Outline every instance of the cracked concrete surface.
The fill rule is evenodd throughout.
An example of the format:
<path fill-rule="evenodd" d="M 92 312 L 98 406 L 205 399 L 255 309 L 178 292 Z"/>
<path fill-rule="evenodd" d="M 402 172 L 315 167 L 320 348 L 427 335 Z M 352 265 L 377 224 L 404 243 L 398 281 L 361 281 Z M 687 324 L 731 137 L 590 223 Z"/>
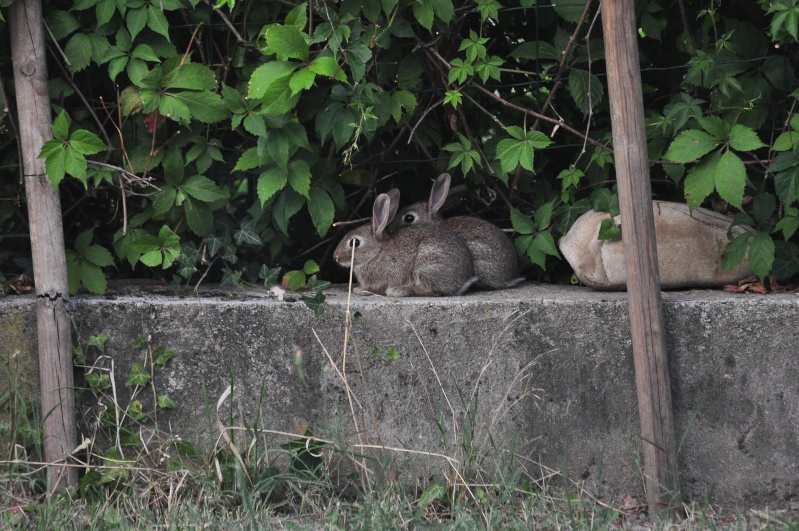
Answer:
<path fill-rule="evenodd" d="M 359 314 L 348 343 L 347 382 L 364 411 L 366 442 L 456 456 L 466 433 L 471 434 L 488 464 L 512 446 L 524 464 L 538 462 L 565 473 L 605 499 L 620 500 L 625 494 L 642 494 L 636 397 L 625 293 L 595 292 L 585 288 L 526 284 L 507 291 L 470 293 L 463 297 L 419 298 L 352 297 L 352 311 Z M 300 301 L 278 301 L 257 290 L 229 294 L 220 288 L 207 289 L 202 296 L 174 297 L 165 288 L 115 286 L 104 296 L 73 296 L 69 305 L 84 337 L 104 331 L 109 335 L 105 353 L 114 358 L 119 389 L 131 365 L 142 360 L 142 352 L 132 347 L 139 333 L 150 334 L 154 345 L 174 350 L 175 356 L 156 378 L 157 388 L 169 393 L 179 407 L 158 420 L 186 439 L 208 442 L 216 435 L 206 416 L 230 383 L 237 383 L 233 396 L 224 403 L 225 419 L 238 426 L 258 419 L 271 430 L 290 432 L 307 425 L 319 436 L 356 438 L 344 383 L 332 368 L 324 349 L 341 367 L 346 293 L 341 286 L 329 289 L 326 312 L 318 318 Z M 663 293 L 682 487 L 687 497 L 728 504 L 786 506 L 799 500 L 799 298 L 793 293 L 756 296 L 697 290 Z M 29 361 L 24 368 L 35 371 L 35 298 L 29 296 L 0 298 L 0 353 L 6 360 L 14 353 Z M 411 474 L 438 474 L 447 467 L 440 459 L 428 457 L 407 467 Z M 301 350 L 303 382 L 295 362 Z M 400 356 L 394 361 L 385 356 L 393 347 Z M 398 461 L 411 460 L 409 454 L 397 452 Z"/>

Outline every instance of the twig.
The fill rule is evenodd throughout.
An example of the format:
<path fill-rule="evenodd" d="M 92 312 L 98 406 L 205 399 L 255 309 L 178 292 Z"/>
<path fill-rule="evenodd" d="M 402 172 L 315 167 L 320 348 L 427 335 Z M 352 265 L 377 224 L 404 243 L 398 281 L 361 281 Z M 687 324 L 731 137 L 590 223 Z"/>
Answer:
<path fill-rule="evenodd" d="M 415 132 L 419 125 L 423 122 L 426 117 L 433 109 L 442 104 L 445 100 L 441 99 L 428 107 L 416 123 L 411 129 L 409 135 L 407 144 L 410 144 L 414 137 Z"/>
<path fill-rule="evenodd" d="M 237 43 L 241 44 L 245 44 L 247 42 L 236 29 L 226 15 L 219 9 L 214 7 L 213 11 L 220 17 L 236 38 Z M 203 0 L 207 5 L 212 6 L 211 2 L 208 0 Z"/>
<path fill-rule="evenodd" d="M 546 112 L 554 97 L 558 90 L 562 85 L 562 77 L 567 67 L 566 62 L 569 54 L 583 25 L 591 6 L 591 0 L 587 0 L 585 7 L 580 19 L 565 48 L 564 49 L 557 73 L 554 77 L 556 81 L 549 93 L 540 111 L 542 114 Z M 541 119 L 537 118 L 530 130 L 537 130 Z"/>

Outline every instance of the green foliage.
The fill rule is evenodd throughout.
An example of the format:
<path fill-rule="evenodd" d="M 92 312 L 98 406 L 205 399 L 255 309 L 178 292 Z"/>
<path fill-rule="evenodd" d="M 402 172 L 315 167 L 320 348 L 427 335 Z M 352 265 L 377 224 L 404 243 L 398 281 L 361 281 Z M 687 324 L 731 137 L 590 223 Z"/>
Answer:
<path fill-rule="evenodd" d="M 316 3 L 219 0 L 215 2 L 82 0 L 72 3 L 44 2 L 48 27 L 63 54 L 51 58 L 62 66 L 50 68 L 54 113 L 53 136 L 40 150 L 49 177 L 62 196 L 69 251 L 70 289 L 105 290 L 105 275 L 167 277 L 178 290 L 201 281 L 274 285 L 280 278 L 290 287 L 310 292 L 306 302 L 319 312 L 323 293 L 310 287 L 310 276 L 343 282 L 344 274 L 328 257 L 341 234 L 333 220 L 365 216 L 374 193 L 398 186 L 405 197 L 420 197 L 429 188 L 429 177 L 450 169 L 455 183 L 469 186 L 467 209 L 515 226 L 517 250 L 538 267 L 533 274 L 556 280 L 570 276 L 553 242 L 590 208 L 614 211 L 615 191 L 601 29 L 594 23 L 596 3 L 555 4 L 551 10 L 527 1 L 477 0 L 456 4 L 448 0 Z M 693 209 L 722 199 L 734 211 L 749 216 L 762 237 L 745 242 L 758 265 L 787 275 L 797 251 L 799 184 L 799 119 L 792 111 L 797 95 L 793 58 L 797 41 L 798 0 L 686 7 L 685 17 L 660 0 L 647 0 L 636 7 L 653 192 L 660 199 L 686 201 Z M 0 236 L 27 233 L 14 130 L 2 124 L 0 195 L 0 205 Z M 2 276 L 23 272 L 30 244 L 17 238 L 3 241 L 0 262 Z M 0 62 L 11 72 L 10 51 L 6 40 L 0 41 Z M 304 273 L 303 264 L 309 259 L 321 264 L 318 273 Z"/>

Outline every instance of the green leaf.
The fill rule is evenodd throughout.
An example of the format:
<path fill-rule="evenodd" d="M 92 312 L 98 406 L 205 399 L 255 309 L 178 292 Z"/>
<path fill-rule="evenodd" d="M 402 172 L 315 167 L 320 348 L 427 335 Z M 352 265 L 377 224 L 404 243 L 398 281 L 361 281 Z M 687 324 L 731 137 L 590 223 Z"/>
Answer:
<path fill-rule="evenodd" d="M 59 184 L 64 177 L 65 173 L 65 163 L 64 161 L 66 152 L 61 143 L 55 140 L 47 141 L 43 146 L 42 151 L 48 150 L 49 152 L 45 160 L 45 169 L 54 190 L 58 188 Z M 53 146 L 58 146 L 57 150 L 53 149 Z M 40 158 L 43 156 L 40 153 Z"/>
<path fill-rule="evenodd" d="M 157 396 L 157 404 L 158 408 L 169 409 L 173 409 L 177 407 L 177 404 L 166 394 L 162 394 Z"/>
<path fill-rule="evenodd" d="M 283 189 L 275 200 L 273 206 L 273 215 L 272 217 L 274 225 L 286 236 L 288 236 L 288 222 L 302 207 L 306 202 L 305 198 L 289 187 Z"/>
<path fill-rule="evenodd" d="M 691 169 L 685 179 L 685 195 L 686 201 L 691 210 L 697 208 L 713 191 L 715 187 L 715 173 L 720 157 L 720 153 L 716 152 L 704 159 Z"/>
<path fill-rule="evenodd" d="M 681 133 L 672 143 L 664 156 L 666 159 L 674 162 L 683 163 L 691 162 L 700 158 L 709 153 L 719 145 L 719 142 L 712 136 L 702 131 L 696 130 L 688 130 Z"/>
<path fill-rule="evenodd" d="M 793 130 L 791 131 L 787 131 L 779 135 L 771 147 L 772 150 L 780 152 L 792 150 L 797 143 L 799 143 L 799 132 Z"/>
<path fill-rule="evenodd" d="M 312 298 L 303 298 L 304 304 L 312 310 L 317 317 L 323 314 L 325 308 L 323 304 L 327 297 L 320 291 L 314 291 L 314 294 Z"/>
<path fill-rule="evenodd" d="M 289 83 L 289 87 L 292 91 L 292 95 L 296 94 L 304 90 L 308 90 L 313 86 L 316 75 L 310 68 L 305 68 L 298 71 L 291 76 Z"/>
<path fill-rule="evenodd" d="M 70 136 L 69 141 L 70 147 L 83 154 L 84 155 L 92 155 L 104 151 L 108 148 L 103 141 L 95 134 L 85 130 L 80 129 L 73 132 Z"/>
<path fill-rule="evenodd" d="M 204 202 L 211 202 L 219 200 L 228 199 L 229 195 L 218 187 L 212 180 L 204 176 L 196 175 L 188 178 L 183 184 L 182 188 L 187 194 L 194 198 Z"/>
<path fill-rule="evenodd" d="M 536 230 L 535 223 L 530 218 L 514 208 L 511 208 L 510 213 L 512 225 L 514 229 L 517 232 L 523 235 L 528 235 L 533 234 Z"/>
<path fill-rule="evenodd" d="M 287 59 L 292 58 L 307 61 L 309 57 L 309 50 L 304 38 L 300 30 L 293 26 L 285 26 L 275 25 L 268 29 L 266 37 L 269 49 L 277 55 L 278 59 Z"/>
<path fill-rule="evenodd" d="M 169 24 L 163 12 L 159 8 L 157 4 L 152 4 L 147 7 L 147 18 L 146 25 L 155 32 L 163 36 L 168 40 L 170 39 L 169 32 Z"/>
<path fill-rule="evenodd" d="M 80 266 L 80 280 L 84 287 L 91 293 L 98 295 L 106 292 L 107 284 L 103 270 L 89 262 L 81 261 Z"/>
<path fill-rule="evenodd" d="M 273 268 L 269 268 L 265 265 L 262 265 L 259 271 L 259 279 L 263 280 L 264 287 L 269 288 L 277 284 L 277 280 L 279 276 L 280 268 L 278 267 Z"/>
<path fill-rule="evenodd" d="M 759 139 L 756 132 L 751 128 L 738 124 L 737 124 L 730 129 L 729 138 L 730 147 L 738 151 L 753 151 L 767 146 Z"/>
<path fill-rule="evenodd" d="M 763 282 L 770 271 L 775 259 L 775 246 L 773 240 L 768 234 L 761 232 L 756 235 L 752 240 L 749 247 L 749 265 L 752 270 Z"/>
<path fill-rule="evenodd" d="M 213 123 L 221 121 L 229 117 L 230 113 L 224 103 L 220 95 L 209 91 L 181 91 L 170 95 L 175 98 L 181 101 L 189 110 L 193 119 L 203 123 Z"/>
<path fill-rule="evenodd" d="M 543 231 L 535 235 L 532 244 L 535 248 L 545 254 L 559 258 L 561 258 L 551 233 Z"/>
<path fill-rule="evenodd" d="M 70 72 L 74 73 L 82 70 L 89 66 L 91 59 L 91 42 L 89 36 L 84 33 L 76 33 L 67 43 L 64 48 L 64 52 L 70 62 L 69 67 Z"/>
<path fill-rule="evenodd" d="M 263 242 L 255 228 L 255 224 L 251 219 L 242 224 L 240 229 L 234 232 L 234 239 L 238 245 L 263 245 Z"/>
<path fill-rule="evenodd" d="M 734 269 L 740 265 L 746 255 L 746 251 L 749 247 L 749 241 L 752 237 L 751 232 L 745 232 L 732 239 L 724 248 L 721 252 L 721 266 L 726 272 Z"/>
<path fill-rule="evenodd" d="M 612 240 L 617 239 L 621 237 L 621 227 L 616 225 L 615 224 L 613 218 L 604 218 L 601 222 L 597 239 L 600 240 Z"/>
<path fill-rule="evenodd" d="M 153 353 L 155 357 L 155 363 L 161 366 L 165 366 L 167 363 L 175 354 L 173 351 L 166 349 L 162 347 L 157 347 Z"/>
<path fill-rule="evenodd" d="M 144 7 L 133 9 L 129 9 L 126 16 L 127 26 L 131 39 L 134 40 L 139 33 L 145 26 L 148 20 L 148 13 Z"/>
<path fill-rule="evenodd" d="M 129 387 L 146 385 L 150 380 L 150 375 L 146 371 L 143 364 L 139 363 L 134 363 L 131 368 L 129 375 L 125 383 L 125 385 Z"/>
<path fill-rule="evenodd" d="M 598 77 L 588 71 L 577 69 L 572 69 L 570 73 L 568 86 L 569 92 L 578 108 L 586 115 L 600 104 L 604 96 L 604 89 Z"/>
<path fill-rule="evenodd" d="M 785 242 L 775 241 L 775 258 L 772 273 L 778 281 L 784 281 L 788 280 L 799 272 L 799 247 L 792 242 Z"/>
<path fill-rule="evenodd" d="M 196 63 L 186 63 L 171 70 L 164 80 L 164 89 L 183 89 L 195 91 L 214 91 L 218 85 L 213 71 L 206 66 Z"/>
<path fill-rule="evenodd" d="M 203 202 L 197 200 L 193 200 L 187 197 L 183 205 L 187 223 L 192 232 L 199 236 L 205 236 L 210 232 L 213 221 L 213 217 L 211 209 Z"/>
<path fill-rule="evenodd" d="M 445 499 L 448 491 L 446 486 L 440 482 L 434 482 L 423 491 L 417 503 L 417 506 L 422 507 L 426 507 L 435 501 L 439 501 Z"/>
<path fill-rule="evenodd" d="M 46 11 L 45 16 L 49 28 L 56 40 L 62 40 L 75 31 L 82 27 L 80 20 L 73 14 L 63 10 L 54 9 Z M 2 2 L 3 7 L 10 4 Z"/>
<path fill-rule="evenodd" d="M 261 163 L 258 155 L 257 148 L 250 148 L 242 153 L 232 171 L 240 171 L 253 169 L 258 167 Z"/>
<path fill-rule="evenodd" d="M 287 173 L 275 167 L 270 167 L 261 173 L 258 179 L 257 186 L 257 193 L 262 205 L 266 203 L 275 193 L 284 188 L 288 181 Z"/>
<path fill-rule="evenodd" d="M 335 210 L 333 202 L 328 192 L 318 187 L 311 187 L 308 202 L 308 209 L 313 223 L 320 237 L 325 237 L 333 222 Z"/>
<path fill-rule="evenodd" d="M 529 171 L 533 171 L 532 169 L 534 154 L 532 147 L 528 145 L 523 141 L 512 139 L 504 139 L 497 144 L 496 154 L 501 164 L 501 171 L 507 174 L 514 171 L 519 164 Z"/>
<path fill-rule="evenodd" d="M 251 76 L 248 91 L 248 98 L 255 99 L 262 99 L 273 84 L 282 80 L 285 80 L 287 86 L 289 76 L 297 69 L 298 65 L 293 63 L 278 61 L 271 61 L 260 66 L 254 70 Z"/>
<path fill-rule="evenodd" d="M 548 228 L 551 224 L 554 205 L 556 200 L 554 199 L 540 206 L 535 213 L 535 226 L 537 230 L 542 231 Z"/>
<path fill-rule="evenodd" d="M 81 257 L 88 262 L 98 267 L 107 267 L 113 265 L 114 261 L 113 257 L 109 251 L 103 247 L 98 245 L 92 245 L 81 251 Z"/>
<path fill-rule="evenodd" d="M 772 217 L 776 209 L 776 200 L 773 194 L 769 193 L 762 193 L 755 196 L 752 204 L 753 210 L 753 217 L 759 228 L 763 228 L 769 226 L 772 222 Z"/>
<path fill-rule="evenodd" d="M 113 16 L 116 11 L 116 5 L 114 0 L 100 0 L 96 6 L 96 14 L 97 24 L 98 28 L 109 22 Z"/>
<path fill-rule="evenodd" d="M 715 169 L 715 187 L 721 198 L 737 208 L 742 210 L 742 204 L 746 181 L 746 172 L 745 167 L 740 158 L 731 151 L 728 150 L 721 156 Z"/>
<path fill-rule="evenodd" d="M 71 125 L 71 117 L 63 109 L 54 120 L 52 128 L 54 136 L 56 140 L 64 141 L 68 139 L 69 135 L 69 129 Z M 60 146 L 60 143 L 53 143 L 53 141 L 46 142 L 51 146 Z"/>
<path fill-rule="evenodd" d="M 342 68 L 334 58 L 329 56 L 319 56 L 308 66 L 308 70 L 318 75 L 325 76 L 340 81 L 346 81 L 346 76 Z"/>
<path fill-rule="evenodd" d="M 292 291 L 296 291 L 304 286 L 306 282 L 306 274 L 302 271 L 296 270 L 288 271 L 284 276 L 282 282 L 282 288 Z"/>
<path fill-rule="evenodd" d="M 431 30 L 434 18 L 433 0 L 415 0 L 413 7 L 413 14 L 421 26 L 428 30 Z"/>
<path fill-rule="evenodd" d="M 289 169 L 288 182 L 293 189 L 303 196 L 307 198 L 309 197 L 310 184 L 311 180 L 311 173 L 310 168 L 306 162 L 302 160 L 294 160 L 289 165 Z"/>
<path fill-rule="evenodd" d="M 799 168 L 794 168 L 790 170 L 780 172 L 775 175 L 775 189 L 780 200 L 785 205 L 790 205 L 799 199 Z"/>
<path fill-rule="evenodd" d="M 708 116 L 703 116 L 697 117 L 697 121 L 700 123 L 701 127 L 718 141 L 721 142 L 727 140 L 730 134 L 731 128 L 730 124 L 717 116 L 710 115 Z"/>

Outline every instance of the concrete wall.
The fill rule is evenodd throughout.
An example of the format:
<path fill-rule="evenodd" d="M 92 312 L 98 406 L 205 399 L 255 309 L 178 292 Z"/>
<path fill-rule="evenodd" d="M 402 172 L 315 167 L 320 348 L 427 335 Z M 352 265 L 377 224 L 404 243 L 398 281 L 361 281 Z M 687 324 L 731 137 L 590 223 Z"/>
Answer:
<path fill-rule="evenodd" d="M 329 290 L 327 311 L 318 318 L 300 301 L 281 302 L 253 291 L 230 294 L 220 291 L 182 298 L 119 287 L 102 297 L 75 296 L 70 304 L 84 337 L 104 331 L 109 335 L 106 352 L 115 361 L 115 375 L 120 389 L 132 363 L 143 360 L 143 352 L 132 347 L 139 333 L 150 334 L 154 345 L 172 349 L 177 354 L 155 380 L 178 404 L 178 409 L 158 420 L 186 439 L 209 441 L 216 432 L 207 419 L 226 387 L 235 379 L 236 393 L 223 404 L 227 424 L 241 426 L 258 421 L 271 430 L 294 432 L 308 425 L 316 436 L 358 442 L 351 410 L 356 410 L 364 442 L 462 457 L 468 437 L 487 467 L 513 446 L 521 464 L 535 474 L 539 463 L 565 473 L 609 501 L 642 493 L 637 410 L 625 294 L 593 292 L 582 287 L 527 285 L 509 291 L 471 293 L 464 297 L 396 299 L 352 296 L 352 311 L 361 314 L 348 339 L 346 380 L 355 398 L 348 400 L 343 380 L 332 369 L 322 344 L 341 370 L 346 293 L 341 287 Z M 715 291 L 665 292 L 664 299 L 682 486 L 687 497 L 731 504 L 786 506 L 799 497 L 799 297 L 793 293 L 764 296 L 736 295 Z M 32 297 L 10 297 L 0 300 L 0 354 L 6 360 L 15 354 L 34 360 L 36 327 Z M 426 476 L 447 469 L 443 458 L 410 459 L 408 453 L 390 452 L 409 475 Z M 303 382 L 295 363 L 298 349 L 302 351 Z M 400 355 L 395 361 L 384 356 L 393 346 Z M 23 378 L 36 381 L 34 371 Z M 33 370 L 31 361 L 21 364 Z"/>

